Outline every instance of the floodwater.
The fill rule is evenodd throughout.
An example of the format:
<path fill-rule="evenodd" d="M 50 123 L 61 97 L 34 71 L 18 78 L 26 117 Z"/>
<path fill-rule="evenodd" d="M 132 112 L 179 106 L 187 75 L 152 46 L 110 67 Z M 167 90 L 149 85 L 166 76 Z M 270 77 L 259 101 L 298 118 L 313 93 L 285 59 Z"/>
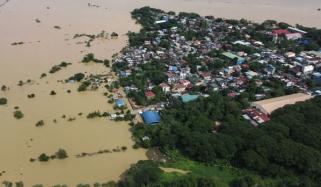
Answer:
<path fill-rule="evenodd" d="M 75 73 L 82 72 L 87 74 L 106 73 L 111 71 L 101 65 L 94 64 L 84 65 L 79 62 L 86 53 L 93 52 L 97 58 L 111 58 L 112 54 L 119 52 L 126 44 L 127 39 L 125 35 L 128 31 L 138 31 L 139 27 L 130 17 L 130 10 L 147 5 L 167 10 L 197 12 L 203 15 L 213 15 L 217 17 L 236 18 L 244 18 L 256 21 L 272 19 L 311 26 L 321 27 L 321 12 L 317 11 L 321 4 L 320 0 L 215 0 L 97 0 L 93 1 L 79 0 L 12 0 L 4 4 L 5 0 L 0 0 L 0 56 L 0 85 L 9 85 L 10 91 L 0 92 L 0 97 L 6 97 L 9 101 L 8 105 L 0 107 L 0 172 L 5 171 L 0 178 L 0 182 L 4 180 L 14 181 L 23 181 L 27 187 L 36 184 L 43 184 L 47 186 L 55 184 L 67 184 L 73 186 L 79 183 L 87 183 L 102 182 L 119 179 L 120 175 L 134 163 L 142 159 L 146 159 L 145 150 L 134 150 L 128 125 L 124 122 L 114 122 L 104 119 L 86 120 L 86 114 L 97 110 L 111 112 L 113 106 L 107 103 L 107 99 L 103 95 L 103 89 L 81 93 L 76 92 L 78 84 L 64 84 L 57 81 L 66 79 Z M 97 34 L 104 30 L 109 33 L 116 32 L 120 35 L 117 39 L 96 39 L 90 48 L 78 42 L 84 42 L 85 38 L 73 39 L 74 34 Z M 36 158 L 42 153 L 52 154 L 60 148 L 65 149 L 70 157 L 65 160 L 54 160 L 47 163 L 29 162 L 30 158 Z M 127 145 L 128 150 L 124 152 L 111 153 L 77 159 L 75 155 L 84 152 L 90 153 L 105 149 L 110 149 Z M 41 73 L 47 73 L 52 66 L 62 61 L 72 62 L 72 65 L 43 79 L 39 79 Z M 25 117 L 19 120 L 13 118 L 14 106 L 19 106 Z M 16 85 L 19 80 L 25 81 L 30 78 L 33 82 L 20 87 Z M 44 120 L 45 127 L 35 127 L 35 123 L 40 120 Z M 61 116 L 76 117 L 76 120 L 71 122 Z M 23 45 L 11 46 L 12 42 L 24 42 Z M 55 90 L 58 95 L 52 96 L 48 95 L 51 90 Z M 33 93 L 37 96 L 30 100 L 27 95 Z M 99 7 L 89 7 L 88 2 Z M 62 29 L 54 29 L 57 25 Z M 77 114 L 83 112 L 83 117 Z M 55 118 L 58 123 L 52 123 Z"/>

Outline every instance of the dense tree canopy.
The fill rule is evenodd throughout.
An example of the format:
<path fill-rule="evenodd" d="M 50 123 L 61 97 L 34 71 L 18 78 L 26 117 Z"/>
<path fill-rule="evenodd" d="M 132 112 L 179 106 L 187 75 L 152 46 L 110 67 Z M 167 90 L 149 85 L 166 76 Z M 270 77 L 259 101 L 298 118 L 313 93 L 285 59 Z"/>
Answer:
<path fill-rule="evenodd" d="M 232 100 L 219 94 L 215 93 L 208 98 L 185 104 L 175 100 L 172 106 L 162 112 L 162 121 L 157 127 L 143 126 L 137 126 L 134 133 L 136 137 L 149 136 L 150 140 L 139 142 L 144 146 L 159 146 L 164 149 L 178 149 L 184 154 L 194 160 L 211 164 L 218 159 L 228 159 L 233 165 L 257 171 L 263 176 L 305 176 L 315 184 L 320 183 L 319 178 L 321 171 L 321 112 L 321 96 L 309 101 L 286 107 L 278 110 L 272 114 L 272 120 L 264 126 L 257 128 L 245 121 L 241 119 L 240 103 Z M 218 121 L 221 125 L 217 126 Z"/>

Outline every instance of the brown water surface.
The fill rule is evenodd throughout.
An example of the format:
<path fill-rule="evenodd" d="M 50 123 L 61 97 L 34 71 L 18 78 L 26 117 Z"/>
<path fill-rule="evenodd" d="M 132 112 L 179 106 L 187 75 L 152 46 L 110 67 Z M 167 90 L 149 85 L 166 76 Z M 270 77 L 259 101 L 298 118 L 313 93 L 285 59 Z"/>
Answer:
<path fill-rule="evenodd" d="M 86 53 L 92 52 L 99 58 L 110 58 L 115 53 L 119 52 L 126 44 L 127 37 L 124 35 L 129 31 L 138 31 L 139 27 L 130 17 L 130 10 L 147 5 L 167 10 L 182 11 L 193 11 L 205 15 L 238 19 L 243 18 L 258 21 L 269 19 L 275 19 L 288 22 L 293 24 L 298 23 L 310 26 L 321 27 L 321 12 L 316 11 L 321 5 L 320 0 L 267 0 L 120 0 L 98 0 L 89 2 L 100 7 L 88 7 L 88 1 L 82 0 L 11 0 L 0 8 L 0 86 L 4 84 L 10 87 L 9 91 L 0 93 L 0 97 L 6 97 L 9 101 L 8 106 L 0 106 L 0 172 L 5 171 L 0 180 L 24 181 L 26 187 L 39 183 L 47 186 L 55 184 L 68 184 L 73 186 L 79 183 L 92 183 L 119 179 L 120 175 L 134 163 L 142 159 L 146 159 L 145 150 L 135 150 L 131 148 L 133 144 L 127 123 L 123 122 L 114 122 L 104 119 L 87 120 L 85 115 L 96 110 L 111 112 L 113 106 L 107 103 L 107 98 L 103 96 L 103 87 L 95 92 L 77 93 L 77 84 L 64 84 L 56 81 L 66 79 L 75 73 L 82 72 L 87 74 L 108 73 L 110 70 L 101 65 L 92 64 L 86 65 L 78 63 Z M 98 34 L 103 30 L 109 33 L 115 32 L 119 33 L 119 38 L 115 40 L 96 39 L 90 48 L 78 43 L 86 40 L 84 38 L 72 39 L 75 33 Z M 60 148 L 64 148 L 70 156 L 65 160 L 54 160 L 47 163 L 29 162 L 29 158 L 35 158 L 42 153 L 52 154 Z M 112 149 L 118 146 L 127 146 L 128 150 L 124 152 L 106 154 L 76 159 L 75 155 L 84 152 L 93 152 L 103 149 Z M 43 79 L 39 79 L 40 73 L 47 73 L 52 66 L 62 61 L 73 62 L 71 66 Z M 19 106 L 25 117 L 19 121 L 13 118 L 14 106 Z M 18 81 L 32 79 L 32 83 L 21 87 L 17 86 Z M 38 120 L 44 120 L 45 126 L 40 128 L 34 126 Z M 70 122 L 61 118 L 62 114 L 68 117 L 76 117 L 75 121 Z M 12 42 L 24 42 L 23 45 L 11 46 Z M 56 90 L 57 96 L 48 95 L 51 90 Z M 37 96 L 30 100 L 27 95 L 33 93 Z M 40 19 L 40 23 L 36 23 L 36 19 Z M 57 25 L 62 29 L 54 29 Z M 85 116 L 77 116 L 81 112 Z M 70 95 L 65 91 L 71 90 Z M 58 122 L 52 123 L 55 118 Z M 1 4 L 6 0 L 0 0 Z"/>

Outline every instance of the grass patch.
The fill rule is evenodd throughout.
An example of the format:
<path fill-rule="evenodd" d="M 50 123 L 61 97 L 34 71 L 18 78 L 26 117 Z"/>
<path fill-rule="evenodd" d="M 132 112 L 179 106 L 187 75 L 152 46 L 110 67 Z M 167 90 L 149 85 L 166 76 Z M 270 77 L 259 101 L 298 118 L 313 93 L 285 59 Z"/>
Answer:
<path fill-rule="evenodd" d="M 162 167 L 174 168 L 188 171 L 192 174 L 196 176 L 203 177 L 208 177 L 214 179 L 217 186 L 224 187 L 229 187 L 232 181 L 246 176 L 250 176 L 255 179 L 255 183 L 263 185 L 271 185 L 276 184 L 276 179 L 267 178 L 263 178 L 260 176 L 250 171 L 244 169 L 236 168 L 230 165 L 230 164 L 223 160 L 218 161 L 217 163 L 212 165 L 208 165 L 190 160 L 181 155 L 178 151 L 170 151 L 167 153 L 174 161 L 165 164 L 161 164 Z M 180 176 L 185 175 L 180 173 L 174 172 L 164 172 L 161 177 L 161 181 L 170 181 Z"/>

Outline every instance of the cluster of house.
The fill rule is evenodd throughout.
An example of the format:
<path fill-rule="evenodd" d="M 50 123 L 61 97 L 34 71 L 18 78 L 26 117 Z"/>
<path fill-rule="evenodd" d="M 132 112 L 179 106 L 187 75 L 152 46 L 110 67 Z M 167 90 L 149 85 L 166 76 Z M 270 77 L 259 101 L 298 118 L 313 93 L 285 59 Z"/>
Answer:
<path fill-rule="evenodd" d="M 155 86 L 159 86 L 165 93 L 174 97 L 181 97 L 183 102 L 189 102 L 195 100 L 199 97 L 206 97 L 207 95 L 203 93 L 190 92 L 195 86 L 204 86 L 208 90 L 219 91 L 229 89 L 228 97 L 236 97 L 247 89 L 249 81 L 254 77 L 258 86 L 262 85 L 263 81 L 271 77 L 281 80 L 288 87 L 294 86 L 306 93 L 313 95 L 321 94 L 321 88 L 313 90 L 309 89 L 307 85 L 308 81 L 313 80 L 321 84 L 321 73 L 317 71 L 321 66 L 321 51 L 305 51 L 297 54 L 293 52 L 288 52 L 281 54 L 274 50 L 265 47 L 264 43 L 253 39 L 244 32 L 248 28 L 244 25 L 235 25 L 222 21 L 218 22 L 212 17 L 207 17 L 193 18 L 174 16 L 169 16 L 154 23 L 157 24 L 166 24 L 170 19 L 174 19 L 181 26 L 151 31 L 156 36 L 144 41 L 143 45 L 136 47 L 130 47 L 113 63 L 127 63 L 126 68 L 118 72 L 119 77 L 127 77 L 137 70 L 141 64 L 147 63 L 153 59 L 160 59 L 167 66 L 167 80 L 159 85 L 149 82 L 149 86 L 144 90 L 146 98 L 153 98 L 156 94 L 151 90 Z M 305 45 L 310 41 L 304 39 L 305 31 L 290 26 L 288 29 L 278 29 L 267 32 L 273 39 L 276 43 L 281 38 L 298 42 L 298 45 Z M 260 124 L 267 122 L 269 119 L 269 114 L 263 112 L 254 107 L 243 111 L 248 118 Z M 248 54 L 243 51 L 233 51 L 233 45 L 248 47 L 255 49 L 255 53 Z M 186 58 L 190 54 L 196 55 L 198 60 L 202 62 L 195 67 L 192 67 Z M 223 68 L 210 70 L 209 66 L 218 60 L 228 62 Z M 231 41 L 228 35 L 236 31 L 244 35 L 241 40 L 235 40 Z M 255 71 L 250 70 L 251 63 L 255 61 L 264 67 L 263 70 Z M 187 39 L 188 33 L 201 33 L 203 37 L 197 37 L 192 40 Z M 160 119 L 156 111 L 152 114 L 145 114 L 153 116 L 151 121 L 158 122 Z M 135 91 L 139 89 L 134 85 L 125 87 L 126 92 Z M 160 47 L 163 40 L 169 41 L 169 47 Z M 256 98 L 260 100 L 265 98 L 265 94 L 257 94 Z M 214 50 L 220 53 L 214 57 L 208 54 Z"/>

